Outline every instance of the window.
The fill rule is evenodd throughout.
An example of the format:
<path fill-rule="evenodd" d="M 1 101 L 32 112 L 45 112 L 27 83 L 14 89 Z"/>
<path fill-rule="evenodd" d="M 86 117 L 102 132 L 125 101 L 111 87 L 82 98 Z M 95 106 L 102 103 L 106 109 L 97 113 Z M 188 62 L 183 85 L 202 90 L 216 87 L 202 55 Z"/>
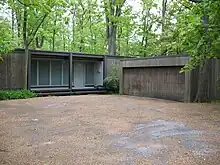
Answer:
<path fill-rule="evenodd" d="M 61 60 L 53 59 L 49 60 L 43 59 L 33 59 L 31 62 L 31 85 L 32 87 L 37 86 L 68 86 L 69 84 L 69 61 L 60 59 Z"/>
<path fill-rule="evenodd" d="M 68 85 L 69 83 L 69 64 L 68 60 L 64 60 L 63 63 L 63 85 Z"/>
<path fill-rule="evenodd" d="M 62 61 L 58 60 L 52 60 L 51 63 L 51 85 L 62 85 Z"/>
<path fill-rule="evenodd" d="M 37 83 L 37 60 L 32 60 L 31 63 L 31 85 L 35 85 L 36 87 Z"/>
<path fill-rule="evenodd" d="M 39 62 L 38 70 L 39 68 L 39 85 L 50 85 L 50 61 L 48 60 L 39 60 L 38 64 Z"/>
<path fill-rule="evenodd" d="M 94 63 L 90 62 L 88 63 L 86 63 L 86 72 L 85 76 L 86 76 L 85 80 L 86 80 L 85 84 L 88 85 L 94 85 Z"/>

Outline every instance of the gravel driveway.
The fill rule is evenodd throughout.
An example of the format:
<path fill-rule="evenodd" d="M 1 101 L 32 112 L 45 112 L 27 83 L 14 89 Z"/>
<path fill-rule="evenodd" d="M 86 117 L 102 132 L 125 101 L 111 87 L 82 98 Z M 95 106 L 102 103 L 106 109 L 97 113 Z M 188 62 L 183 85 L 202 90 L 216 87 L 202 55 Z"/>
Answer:
<path fill-rule="evenodd" d="M 69 165 L 73 164 L 78 165 L 94 165 L 98 164 L 107 165 L 127 165 L 140 164 L 171 165 L 220 165 L 220 105 L 202 104 L 188 104 L 161 100 L 145 98 L 125 96 L 103 95 L 84 95 L 80 96 L 44 97 L 24 100 L 0 101 L 0 164 L 27 165 Z"/>

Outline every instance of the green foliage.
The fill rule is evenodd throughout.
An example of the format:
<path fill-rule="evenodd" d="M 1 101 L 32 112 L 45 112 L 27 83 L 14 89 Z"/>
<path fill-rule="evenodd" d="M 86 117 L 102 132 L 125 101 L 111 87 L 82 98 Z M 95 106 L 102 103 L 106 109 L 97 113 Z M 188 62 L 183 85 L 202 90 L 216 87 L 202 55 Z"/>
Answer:
<path fill-rule="evenodd" d="M 109 25 L 116 25 L 116 37 L 112 42 L 116 42 L 116 54 L 126 56 L 133 55 L 143 56 L 179 54 L 186 53 L 191 55 L 191 61 L 184 69 L 191 69 L 198 65 L 202 60 L 216 56 L 220 56 L 220 9 L 220 1 L 212 0 L 203 0 L 203 2 L 198 4 L 193 3 L 188 0 L 176 0 L 167 2 L 165 17 L 161 15 L 162 10 L 160 7 L 162 2 L 151 0 L 136 0 L 139 5 L 138 11 L 129 1 L 119 0 L 115 1 L 111 0 L 105 0 L 101 1 L 95 0 L 27 0 L 23 1 L 11 0 L 4 0 L 0 5 L 5 6 L 6 13 L 12 9 L 14 16 L 8 15 L 7 20 L 2 26 L 0 23 L 1 31 L 0 44 L 4 42 L 5 46 L 1 51 L 5 52 L 13 48 L 12 35 L 16 40 L 18 46 L 24 46 L 21 40 L 23 36 L 24 10 L 24 6 L 27 6 L 27 13 L 28 17 L 27 28 L 27 34 L 29 42 L 32 41 L 28 48 L 61 51 L 85 52 L 89 53 L 106 54 L 108 51 L 108 39 Z M 207 31 L 202 27 L 201 18 L 206 12 L 209 17 L 209 26 Z M 40 47 L 37 46 L 39 40 L 43 41 Z M 38 25 L 41 25 L 35 35 Z M 42 25 L 40 23 L 46 15 Z M 14 26 L 11 22 L 11 19 L 14 20 Z M 163 31 L 161 31 L 163 22 L 164 22 Z M 211 40 L 211 46 L 209 46 L 209 40 Z M 10 10 L 6 10 L 9 6 Z"/>
<path fill-rule="evenodd" d="M 0 90 L 0 100 L 5 100 L 20 99 L 25 99 L 30 98 L 37 97 L 37 94 L 34 93 L 30 91 L 26 90 Z"/>
<path fill-rule="evenodd" d="M 11 29 L 9 25 L 9 22 L 7 20 L 0 18 L 0 54 L 6 54 L 10 52 L 16 47 L 16 43 L 12 38 L 12 33 Z M 0 62 L 1 60 L 1 55 L 0 57 Z"/>
<path fill-rule="evenodd" d="M 119 68 L 115 65 L 113 65 L 110 72 L 106 78 L 104 80 L 104 86 L 109 93 L 119 93 Z"/>
<path fill-rule="evenodd" d="M 208 0 L 204 0 L 200 3 L 194 4 L 189 5 L 190 9 L 186 9 L 177 14 L 176 17 L 177 18 L 176 29 L 177 34 L 174 40 L 181 50 L 185 53 L 190 54 L 191 58 L 188 64 L 184 68 L 184 70 L 190 70 L 198 66 L 202 62 L 208 59 L 219 56 L 220 52 L 219 48 L 220 46 L 220 32 L 219 34 L 220 26 L 220 13 L 219 9 L 220 5 L 220 1 L 211 0 L 207 1 Z M 203 20 L 204 16 L 208 17 L 207 21 Z"/>

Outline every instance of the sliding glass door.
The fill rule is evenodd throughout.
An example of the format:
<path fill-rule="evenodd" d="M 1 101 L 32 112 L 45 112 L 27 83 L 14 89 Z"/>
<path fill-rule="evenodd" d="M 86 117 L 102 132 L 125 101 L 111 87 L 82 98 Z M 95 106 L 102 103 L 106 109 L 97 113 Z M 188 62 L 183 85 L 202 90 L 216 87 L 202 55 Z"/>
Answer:
<path fill-rule="evenodd" d="M 94 63 L 92 62 L 87 62 L 85 66 L 87 68 L 85 69 L 86 71 L 85 77 L 86 75 L 85 80 L 85 86 L 89 87 L 90 86 L 94 86 Z"/>
<path fill-rule="evenodd" d="M 69 84 L 69 64 L 68 60 L 58 59 L 33 59 L 31 62 L 31 86 L 34 87 L 45 87 L 68 86 Z"/>

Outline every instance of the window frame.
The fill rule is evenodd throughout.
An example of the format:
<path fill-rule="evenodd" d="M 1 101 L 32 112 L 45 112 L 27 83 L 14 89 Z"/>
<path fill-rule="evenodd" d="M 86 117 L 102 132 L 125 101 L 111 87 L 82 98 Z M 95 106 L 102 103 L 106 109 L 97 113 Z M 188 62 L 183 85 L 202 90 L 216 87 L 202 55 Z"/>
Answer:
<path fill-rule="evenodd" d="M 33 61 L 37 61 L 37 75 L 36 73 L 37 79 L 37 85 L 32 85 L 32 82 L 31 84 L 31 88 L 47 87 L 67 87 L 70 85 L 68 84 L 64 84 L 64 63 L 69 60 L 65 59 L 60 59 L 44 58 L 33 58 L 32 57 L 31 62 Z M 49 61 L 49 84 L 47 85 L 40 85 L 39 82 L 39 61 Z M 52 85 L 51 70 L 52 72 L 51 61 L 61 61 L 61 84 L 59 85 Z M 32 74 L 31 76 L 33 76 Z"/>

